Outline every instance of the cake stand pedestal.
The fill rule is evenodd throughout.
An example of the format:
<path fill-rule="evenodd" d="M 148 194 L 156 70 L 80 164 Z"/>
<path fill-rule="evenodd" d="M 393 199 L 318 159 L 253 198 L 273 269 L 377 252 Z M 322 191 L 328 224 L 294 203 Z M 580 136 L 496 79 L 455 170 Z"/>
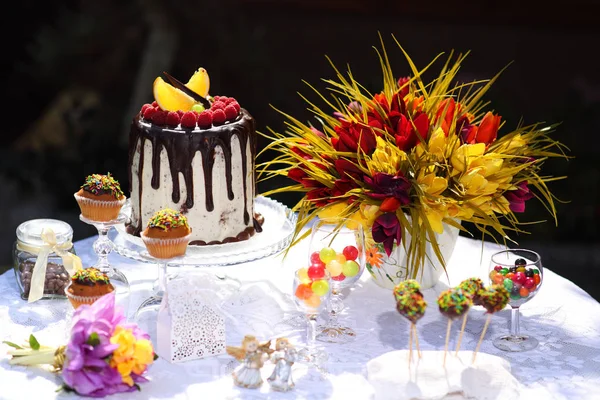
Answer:
<path fill-rule="evenodd" d="M 293 211 L 283 204 L 267 197 L 260 196 L 255 199 L 254 206 L 254 211 L 261 214 L 264 218 L 264 222 L 261 233 L 257 232 L 247 240 L 238 242 L 203 246 L 188 246 L 186 254 L 177 262 L 177 266 L 186 267 L 217 267 L 241 264 L 273 256 L 282 252 L 289 246 L 296 226 L 297 216 Z M 125 257 L 146 263 L 155 262 L 141 255 L 147 251 L 141 237 L 128 233 L 124 224 L 118 224 L 111 233 L 116 252 Z M 128 199 L 121 211 L 127 218 L 131 218 L 131 206 Z"/>
<path fill-rule="evenodd" d="M 116 220 L 104 222 L 91 220 L 80 214 L 80 220 L 85 223 L 94 226 L 98 232 L 98 238 L 93 244 L 93 249 L 97 256 L 97 261 L 92 267 L 96 268 L 107 275 L 115 290 L 116 303 L 124 308 L 125 313 L 128 313 L 129 304 L 130 286 L 127 278 L 123 273 L 112 266 L 108 260 L 108 255 L 114 250 L 114 243 L 109 239 L 108 234 L 111 229 L 116 226 L 121 225 L 127 220 L 127 216 L 120 213 Z"/>

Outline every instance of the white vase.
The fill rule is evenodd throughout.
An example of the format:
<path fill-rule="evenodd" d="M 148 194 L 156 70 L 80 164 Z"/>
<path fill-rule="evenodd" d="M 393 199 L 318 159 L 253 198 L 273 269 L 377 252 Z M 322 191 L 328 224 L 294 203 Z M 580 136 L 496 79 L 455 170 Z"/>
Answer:
<path fill-rule="evenodd" d="M 367 264 L 367 268 L 376 284 L 384 288 L 392 290 L 397 283 L 410 278 L 410 272 L 407 262 L 407 255 L 404 246 L 409 247 L 411 238 L 406 232 L 402 239 L 404 243 L 399 246 L 395 245 L 389 257 L 383 249 L 383 245 L 377 244 L 381 258 L 381 265 L 378 267 Z M 418 272 L 416 278 L 419 282 L 422 289 L 427 289 L 432 287 L 437 283 L 444 272 L 444 268 L 435 253 L 431 244 L 428 242 L 426 246 L 426 257 L 423 265 Z M 436 234 L 436 239 L 446 267 L 449 265 L 449 261 L 454 250 L 459 233 L 459 229 L 448 224 L 444 224 L 444 231 L 440 234 Z"/>

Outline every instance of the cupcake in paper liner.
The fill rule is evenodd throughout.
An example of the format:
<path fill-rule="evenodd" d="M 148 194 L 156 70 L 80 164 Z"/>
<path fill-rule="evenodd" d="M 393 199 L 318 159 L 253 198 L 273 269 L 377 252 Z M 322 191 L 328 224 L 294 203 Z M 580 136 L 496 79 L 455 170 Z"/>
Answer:
<path fill-rule="evenodd" d="M 191 230 L 188 224 L 187 218 L 180 212 L 167 208 L 155 213 L 149 221 L 147 227 L 141 234 L 142 239 L 150 255 L 156 258 L 167 259 L 182 256 L 185 254 L 190 237 Z"/>
<path fill-rule="evenodd" d="M 106 274 L 93 267 L 77 271 L 71 278 L 71 282 L 65 289 L 65 293 L 74 308 L 78 308 L 81 304 L 91 304 L 103 296 L 114 291 L 114 288 Z"/>
<path fill-rule="evenodd" d="M 122 191 L 118 182 L 108 173 L 107 175 L 95 174 L 89 175 L 86 179 L 80 190 L 74 195 L 84 217 L 93 221 L 106 222 L 114 220 L 118 217 L 120 211 L 125 202 L 126 198 Z"/>

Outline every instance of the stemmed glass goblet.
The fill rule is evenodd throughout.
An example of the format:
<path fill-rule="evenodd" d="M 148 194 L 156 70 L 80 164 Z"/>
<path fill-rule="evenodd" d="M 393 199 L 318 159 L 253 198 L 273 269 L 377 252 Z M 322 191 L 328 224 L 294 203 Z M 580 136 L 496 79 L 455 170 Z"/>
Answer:
<path fill-rule="evenodd" d="M 320 328 L 317 340 L 332 343 L 345 343 L 351 341 L 356 337 L 356 333 L 349 327 L 341 325 L 338 321 L 339 313 L 345 308 L 342 297 L 342 290 L 353 286 L 363 273 L 365 266 L 365 252 L 363 227 L 359 224 L 353 224 L 357 227 L 352 229 L 352 220 L 339 219 L 321 219 L 315 222 L 311 229 L 309 248 L 309 266 L 307 273 L 309 277 L 320 274 L 322 270 L 326 270 L 331 276 L 331 296 L 329 302 L 329 319 L 326 325 Z"/>
<path fill-rule="evenodd" d="M 540 255 L 534 251 L 523 249 L 509 249 L 493 254 L 490 261 L 490 282 L 494 284 L 502 284 L 510 293 L 511 319 L 510 334 L 498 337 L 493 340 L 494 346 L 503 351 L 516 352 L 531 350 L 538 346 L 538 340 L 531 336 L 520 334 L 520 306 L 527 302 L 537 294 L 543 282 L 543 268 Z"/>
<path fill-rule="evenodd" d="M 115 290 L 116 302 L 124 308 L 127 316 L 130 287 L 127 277 L 120 271 L 112 266 L 108 260 L 108 255 L 112 252 L 114 245 L 108 237 L 108 233 L 112 227 L 124 223 L 127 218 L 124 214 L 119 214 L 115 220 L 109 221 L 97 221 L 89 219 L 80 214 L 80 220 L 85 223 L 94 226 L 98 232 L 98 238 L 93 244 L 93 249 L 97 256 L 97 261 L 93 266 L 107 275 Z"/>
<path fill-rule="evenodd" d="M 323 367 L 323 363 L 327 360 L 327 353 L 321 349 L 317 348 L 316 342 L 317 326 L 317 319 L 318 315 L 328 301 L 331 291 L 331 279 L 330 274 L 324 270 L 322 275 L 313 279 L 306 276 L 300 269 L 296 271 L 294 275 L 293 288 L 293 295 L 294 301 L 298 309 L 303 312 L 307 320 L 306 343 L 306 347 L 302 349 L 297 353 L 303 361 L 316 366 L 320 371 Z"/>

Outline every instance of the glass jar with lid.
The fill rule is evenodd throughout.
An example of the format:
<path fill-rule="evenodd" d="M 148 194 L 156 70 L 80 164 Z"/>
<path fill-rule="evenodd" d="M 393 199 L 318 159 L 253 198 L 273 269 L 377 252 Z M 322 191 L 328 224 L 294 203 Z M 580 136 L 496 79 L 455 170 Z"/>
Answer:
<path fill-rule="evenodd" d="M 80 268 L 80 260 L 75 254 L 75 250 L 72 243 L 73 229 L 69 224 L 63 221 L 52 219 L 35 219 L 20 224 L 16 231 L 17 240 L 14 245 L 13 257 L 15 274 L 22 298 L 34 301 L 40 298 L 46 299 L 53 298 L 65 298 L 65 287 L 70 283 L 70 271 L 72 274 L 74 268 Z"/>

